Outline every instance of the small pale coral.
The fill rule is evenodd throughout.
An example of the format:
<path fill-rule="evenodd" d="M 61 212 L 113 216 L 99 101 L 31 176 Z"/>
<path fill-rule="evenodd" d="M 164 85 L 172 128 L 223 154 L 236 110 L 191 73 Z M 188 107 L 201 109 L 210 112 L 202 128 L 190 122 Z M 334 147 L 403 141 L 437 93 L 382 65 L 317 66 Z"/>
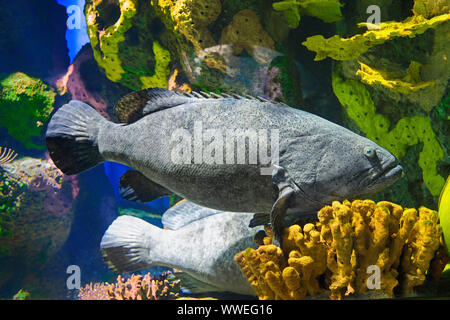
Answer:
<path fill-rule="evenodd" d="M 319 296 L 328 295 L 332 299 L 341 299 L 346 296 L 369 294 L 368 290 L 374 290 L 374 296 L 394 296 L 394 288 L 399 287 L 401 295 L 409 294 L 415 287 L 425 283 L 425 272 L 429 269 L 431 261 L 440 247 L 441 232 L 437 212 L 421 207 L 418 212 L 414 209 L 404 209 L 399 205 L 384 201 L 376 203 L 370 200 L 354 200 L 356 201 L 333 202 L 332 206 L 326 206 L 318 212 L 318 222 L 305 224 L 302 229 L 298 224 L 285 229 L 282 250 L 271 243 L 271 231 L 256 250 L 250 248 L 236 255 L 235 259 L 260 299 L 303 299 L 309 296 Z M 367 284 L 371 275 L 370 268 L 378 268 L 380 277 L 379 286 L 372 287 Z"/>
<path fill-rule="evenodd" d="M 238 12 L 233 18 L 232 23 L 223 29 L 220 44 L 231 44 L 233 47 L 233 54 L 236 55 L 240 54 L 245 49 L 258 63 L 269 63 L 273 58 L 271 53 L 274 49 L 274 42 L 270 36 L 265 31 L 260 24 L 258 16 L 254 11 L 247 9 Z"/>
<path fill-rule="evenodd" d="M 180 280 L 167 280 L 168 273 L 157 276 L 152 276 L 149 272 L 143 276 L 134 274 L 126 280 L 119 275 L 116 282 L 112 284 L 102 283 L 95 283 L 94 285 L 91 283 L 80 289 L 79 296 L 78 295 L 79 300 L 151 300 L 174 299 L 179 296 L 180 288 Z"/>

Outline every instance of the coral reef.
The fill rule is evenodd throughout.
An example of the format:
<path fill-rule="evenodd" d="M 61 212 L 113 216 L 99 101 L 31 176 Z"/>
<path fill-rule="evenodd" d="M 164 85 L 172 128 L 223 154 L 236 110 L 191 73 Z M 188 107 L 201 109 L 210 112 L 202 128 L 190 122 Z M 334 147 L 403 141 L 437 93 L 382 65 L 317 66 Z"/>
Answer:
<path fill-rule="evenodd" d="M 449 175 L 443 188 L 439 200 L 438 207 L 438 211 L 440 220 L 440 224 L 442 228 L 443 232 L 443 239 L 447 249 L 450 254 L 450 175 Z"/>
<path fill-rule="evenodd" d="M 433 196 L 438 196 L 444 184 L 444 178 L 438 174 L 436 165 L 438 161 L 444 157 L 444 152 L 438 141 L 432 128 L 430 118 L 423 116 L 417 116 L 407 117 L 400 119 L 392 130 L 388 130 L 391 126 L 389 119 L 382 114 L 376 113 L 376 108 L 371 97 L 369 92 L 364 85 L 355 80 L 344 80 L 336 73 L 333 74 L 333 79 L 332 83 L 334 92 L 348 115 L 366 135 L 370 139 L 376 142 L 394 154 L 398 159 L 404 157 L 408 147 L 415 145 L 419 143 L 423 143 L 423 147 L 419 157 L 418 164 L 422 168 L 423 180 Z"/>
<path fill-rule="evenodd" d="M 0 107 L 2 116 L 0 118 L 0 126 L 7 128 L 10 135 L 15 139 L 21 142 L 29 149 L 43 149 L 46 147 L 34 141 L 33 138 L 40 138 L 43 124 L 47 122 L 52 111 L 54 100 L 56 93 L 39 79 L 32 78 L 23 73 L 18 72 L 6 76 L 0 77 Z"/>
<path fill-rule="evenodd" d="M 250 248 L 235 255 L 235 259 L 260 299 L 303 299 L 309 296 L 339 299 L 349 296 L 369 295 L 375 297 L 381 297 L 410 294 L 417 287 L 424 283 L 431 261 L 440 247 L 441 231 L 437 212 L 423 207 L 417 209 L 405 209 L 394 203 L 383 201 L 376 203 L 370 200 L 354 200 L 356 201 L 333 202 L 331 206 L 326 206 L 318 212 L 316 223 L 307 223 L 302 227 L 295 225 L 285 229 L 282 249 L 272 244 L 271 230 L 265 230 L 268 234 L 256 250 Z M 371 275 L 378 269 L 379 283 L 372 283 Z"/>
<path fill-rule="evenodd" d="M 73 217 L 72 204 L 73 199 L 71 183 L 64 179 L 62 172 L 49 161 L 31 158 L 22 158 L 1 166 L 0 175 L 0 258 L 15 256 L 17 263 L 22 262 L 27 265 L 41 264 L 62 247 L 69 234 Z"/>
<path fill-rule="evenodd" d="M 285 1 L 280 1 L 272 4 L 274 10 L 283 12 L 290 28 L 297 28 L 300 21 L 301 15 L 306 15 L 316 17 L 328 23 L 340 21 L 343 17 L 340 9 L 343 5 L 337 0 L 289 0 Z"/>
<path fill-rule="evenodd" d="M 81 288 L 78 296 L 79 300 L 151 300 L 174 299 L 178 297 L 181 289 L 180 284 L 180 280 L 173 280 L 168 278 L 169 273 L 165 273 L 159 276 L 153 276 L 149 273 L 143 275 L 145 276 L 132 274 L 130 278 L 124 279 L 119 275 L 116 282 L 112 284 L 104 283 L 95 283 L 94 285 L 91 283 L 83 288 Z"/>
<path fill-rule="evenodd" d="M 167 87 L 168 65 L 171 57 L 158 41 L 160 24 L 155 16 L 153 8 L 148 1 L 138 0 L 121 0 L 117 1 L 91 0 L 86 3 L 85 10 L 89 37 L 96 61 L 105 71 L 107 78 L 114 82 L 118 82 L 134 90 L 155 86 Z M 148 53 L 153 51 L 153 56 Z"/>

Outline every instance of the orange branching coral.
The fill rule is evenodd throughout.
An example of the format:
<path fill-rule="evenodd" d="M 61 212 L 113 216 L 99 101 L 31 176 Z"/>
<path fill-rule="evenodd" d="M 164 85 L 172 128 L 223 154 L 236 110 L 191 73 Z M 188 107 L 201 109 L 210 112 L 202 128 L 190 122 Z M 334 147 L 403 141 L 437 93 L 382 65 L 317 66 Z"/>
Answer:
<path fill-rule="evenodd" d="M 167 274 L 164 274 L 159 277 L 152 277 L 150 273 L 148 273 L 144 276 L 132 274 L 130 278 L 125 279 L 118 275 L 116 283 L 111 284 L 103 283 L 90 284 L 81 289 L 78 296 L 80 300 L 150 300 L 173 299 L 178 297 L 180 289 L 180 280 L 173 281 L 167 280 Z"/>
<path fill-rule="evenodd" d="M 285 229 L 282 249 L 272 244 L 270 231 L 256 250 L 250 248 L 236 255 L 235 259 L 260 299 L 303 299 L 309 296 L 328 294 L 331 299 L 340 299 L 344 296 L 374 293 L 385 296 L 393 296 L 395 287 L 400 287 L 400 294 L 408 294 L 425 281 L 425 274 L 430 267 L 430 263 L 442 243 L 438 216 L 435 211 L 422 207 L 417 209 L 404 209 L 399 205 L 385 201 L 376 203 L 370 200 L 357 200 L 341 202 L 336 201 L 318 211 L 318 220 L 315 224 L 307 223 L 302 227 L 295 225 Z"/>

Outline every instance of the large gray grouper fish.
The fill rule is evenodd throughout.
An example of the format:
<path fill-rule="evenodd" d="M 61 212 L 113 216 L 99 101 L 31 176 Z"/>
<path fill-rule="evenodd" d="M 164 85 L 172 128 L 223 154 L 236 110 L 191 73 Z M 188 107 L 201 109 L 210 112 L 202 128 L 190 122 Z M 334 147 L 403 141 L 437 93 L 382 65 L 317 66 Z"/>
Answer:
<path fill-rule="evenodd" d="M 138 170 L 121 179 L 123 194 L 127 199 L 147 201 L 158 195 L 176 194 L 197 204 L 217 210 L 256 213 L 250 226 L 271 223 L 275 240 L 281 241 L 285 215 L 309 215 L 335 200 L 350 199 L 377 192 L 394 183 L 402 175 L 402 168 L 392 154 L 372 141 L 318 116 L 278 103 L 259 98 L 210 94 L 181 94 L 158 88 L 153 88 L 132 93 L 123 97 L 115 106 L 115 113 L 121 123 L 113 123 L 102 117 L 90 105 L 74 100 L 63 106 L 53 115 L 46 133 L 46 142 L 50 155 L 56 166 L 69 175 L 84 171 L 106 160 L 124 164 Z M 244 145 L 245 162 L 239 154 L 238 137 L 243 132 L 250 137 Z M 227 149 L 233 134 L 237 135 L 235 148 Z M 267 160 L 269 152 L 263 157 L 260 150 L 270 150 L 270 164 Z M 255 163 L 255 143 L 260 153 Z M 218 138 L 217 132 L 224 134 Z"/>
<path fill-rule="evenodd" d="M 110 268 L 118 272 L 132 272 L 146 269 L 152 266 L 164 266 L 181 270 L 182 274 L 177 271 L 176 276 L 182 280 L 182 286 L 188 289 L 193 293 L 210 292 L 230 292 L 254 296 L 255 293 L 234 260 L 234 255 L 250 247 L 256 248 L 254 237 L 264 233 L 262 225 L 251 229 L 248 225 L 252 217 L 249 213 L 224 212 L 199 206 L 189 201 L 181 201 L 164 213 L 161 220 L 165 229 L 161 229 L 141 219 L 131 216 L 120 216 L 110 225 L 103 237 L 100 245 L 104 259 Z"/>

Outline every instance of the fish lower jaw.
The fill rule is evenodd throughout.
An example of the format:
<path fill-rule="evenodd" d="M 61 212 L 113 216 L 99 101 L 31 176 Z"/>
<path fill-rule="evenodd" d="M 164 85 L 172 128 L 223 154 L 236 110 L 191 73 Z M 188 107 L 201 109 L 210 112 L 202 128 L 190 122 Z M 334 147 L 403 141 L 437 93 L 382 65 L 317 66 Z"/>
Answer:
<path fill-rule="evenodd" d="M 385 168 L 382 172 L 375 175 L 372 181 L 366 188 L 367 192 L 363 192 L 360 196 L 368 195 L 379 192 L 395 183 L 403 174 L 403 169 L 400 165 L 396 165 Z"/>

